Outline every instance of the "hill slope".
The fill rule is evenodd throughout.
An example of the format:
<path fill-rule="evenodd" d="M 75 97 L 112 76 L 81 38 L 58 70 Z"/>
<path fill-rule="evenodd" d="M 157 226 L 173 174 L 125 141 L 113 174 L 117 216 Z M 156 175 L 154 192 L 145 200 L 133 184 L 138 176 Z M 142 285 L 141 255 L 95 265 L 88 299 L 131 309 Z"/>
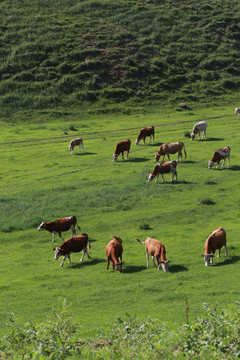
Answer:
<path fill-rule="evenodd" d="M 60 0 L 52 1 L 6 0 L 1 2 L 1 45 L 0 52 L 2 60 L 0 66 L 0 106 L 2 114 L 17 109 L 38 109 L 63 105 L 96 105 L 105 106 L 112 103 L 123 102 L 137 104 L 143 101 L 208 101 L 210 97 L 212 103 L 226 96 L 239 93 L 240 87 L 240 51 L 239 0 L 209 2 L 205 0 L 194 1 L 160 0 L 85 0 Z"/>

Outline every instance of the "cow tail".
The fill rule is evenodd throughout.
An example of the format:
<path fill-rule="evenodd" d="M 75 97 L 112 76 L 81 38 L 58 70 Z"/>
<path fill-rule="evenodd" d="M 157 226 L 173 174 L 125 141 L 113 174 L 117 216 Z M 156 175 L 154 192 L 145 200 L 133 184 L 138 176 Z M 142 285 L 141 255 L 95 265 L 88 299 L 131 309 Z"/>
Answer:
<path fill-rule="evenodd" d="M 144 244 L 145 244 L 145 242 L 141 242 L 138 238 L 134 239 L 137 240 L 139 243 Z"/>
<path fill-rule="evenodd" d="M 77 223 L 76 224 L 79 230 L 81 230 L 81 228 L 79 227 Z"/>

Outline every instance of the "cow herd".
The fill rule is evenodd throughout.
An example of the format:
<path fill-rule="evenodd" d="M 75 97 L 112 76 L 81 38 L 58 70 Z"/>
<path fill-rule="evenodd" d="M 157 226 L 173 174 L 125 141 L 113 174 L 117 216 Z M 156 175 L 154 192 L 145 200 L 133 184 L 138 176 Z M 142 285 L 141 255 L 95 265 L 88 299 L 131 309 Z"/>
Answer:
<path fill-rule="evenodd" d="M 88 236 L 86 233 L 76 236 L 76 225 L 80 231 L 75 215 L 50 222 L 42 222 L 38 228 L 39 231 L 46 230 L 52 233 L 52 242 L 55 242 L 55 234 L 59 235 L 63 241 L 60 247 L 54 247 L 53 250 L 55 255 L 53 259 L 57 260 L 60 256 L 64 256 L 60 266 L 62 267 L 67 257 L 70 264 L 70 253 L 83 251 L 82 256 L 80 261 L 83 261 L 85 254 L 91 258 L 88 252 L 91 248 Z M 163 157 L 161 162 L 155 165 L 152 174 L 149 174 L 148 181 L 151 182 L 154 178 L 158 179 L 160 173 L 164 183 L 164 174 L 171 173 L 172 175 L 171 181 L 178 177 L 176 169 L 178 161 L 182 161 L 182 152 L 184 150 L 185 160 L 187 156 L 184 143 L 183 142 L 163 143 L 155 155 L 156 162 Z M 162 268 L 165 272 L 169 271 L 169 262 L 166 258 L 166 253 L 165 246 L 159 241 L 149 237 L 143 242 L 137 238 L 138 243 L 145 244 L 146 257 L 147 259 L 147 267 L 149 267 L 149 255 L 152 255 L 153 264 L 159 270 Z M 221 226 L 207 238 L 204 247 L 204 254 L 200 255 L 204 258 L 205 266 L 212 264 L 215 251 L 218 250 L 218 256 L 220 256 L 220 250 L 224 245 L 225 251 L 225 255 L 228 256 L 226 244 L 226 232 Z M 123 263 L 122 259 L 123 247 L 121 238 L 114 235 L 112 240 L 108 243 L 105 250 L 107 257 L 107 270 L 111 261 L 113 269 L 117 268 L 118 272 L 122 272 L 122 267 Z M 213 157 L 208 163 L 208 168 L 211 168 L 216 161 L 218 167 L 222 159 L 223 161 L 222 166 L 224 166 L 225 160 L 228 159 L 228 167 L 230 163 L 230 147 L 227 146 L 215 151 Z M 124 160 L 124 152 L 126 152 L 128 160 L 131 144 L 131 140 L 127 139 L 117 143 L 113 157 L 115 163 L 120 154 Z M 135 143 L 137 146 L 142 139 L 144 144 L 146 137 L 149 137 L 149 142 L 154 142 L 154 133 L 155 135 L 154 125 L 141 129 L 136 139 Z M 190 136 L 193 141 L 198 133 L 200 141 L 202 131 L 202 138 L 206 137 L 207 124 L 204 120 L 194 125 Z M 81 147 L 84 153 L 83 141 L 82 137 L 70 141 L 69 149 L 73 154 L 75 146 L 79 146 L 79 152 Z M 72 230 L 72 236 L 66 240 L 61 236 L 62 232 Z M 177 161 L 170 161 L 170 154 L 175 154 L 178 154 Z M 234 113 L 240 114 L 240 108 L 236 108 Z M 169 161 L 163 162 L 166 154 Z"/>

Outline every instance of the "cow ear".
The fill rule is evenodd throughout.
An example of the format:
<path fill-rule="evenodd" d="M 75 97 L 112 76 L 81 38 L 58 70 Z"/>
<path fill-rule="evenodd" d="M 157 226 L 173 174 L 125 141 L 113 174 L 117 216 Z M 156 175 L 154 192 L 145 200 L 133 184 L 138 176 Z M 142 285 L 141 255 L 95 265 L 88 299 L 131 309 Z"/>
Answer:
<path fill-rule="evenodd" d="M 56 247 L 54 247 L 53 250 L 54 252 L 56 249 Z"/>
<path fill-rule="evenodd" d="M 202 254 L 199 256 L 204 257 L 204 255 Z"/>

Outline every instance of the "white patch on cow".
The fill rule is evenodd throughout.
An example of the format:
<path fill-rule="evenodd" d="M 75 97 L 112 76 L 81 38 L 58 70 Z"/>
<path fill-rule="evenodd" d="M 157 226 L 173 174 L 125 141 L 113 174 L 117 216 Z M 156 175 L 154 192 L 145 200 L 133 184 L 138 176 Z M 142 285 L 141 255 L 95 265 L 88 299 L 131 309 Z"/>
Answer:
<path fill-rule="evenodd" d="M 138 145 L 139 144 L 139 140 L 137 139 L 136 138 L 135 145 Z"/>
<path fill-rule="evenodd" d="M 113 161 L 116 162 L 117 160 L 117 155 L 115 154 L 113 154 Z"/>
<path fill-rule="evenodd" d="M 54 259 L 55 260 L 56 260 L 61 256 L 61 252 L 59 247 L 57 247 L 54 251 L 55 254 Z"/>
<path fill-rule="evenodd" d="M 169 270 L 169 261 L 165 261 L 165 262 L 161 264 L 164 271 L 164 272 L 168 272 Z"/>
<path fill-rule="evenodd" d="M 44 223 L 43 221 L 38 228 L 37 230 L 39 231 L 46 230 L 46 229 L 42 227 Z"/>

